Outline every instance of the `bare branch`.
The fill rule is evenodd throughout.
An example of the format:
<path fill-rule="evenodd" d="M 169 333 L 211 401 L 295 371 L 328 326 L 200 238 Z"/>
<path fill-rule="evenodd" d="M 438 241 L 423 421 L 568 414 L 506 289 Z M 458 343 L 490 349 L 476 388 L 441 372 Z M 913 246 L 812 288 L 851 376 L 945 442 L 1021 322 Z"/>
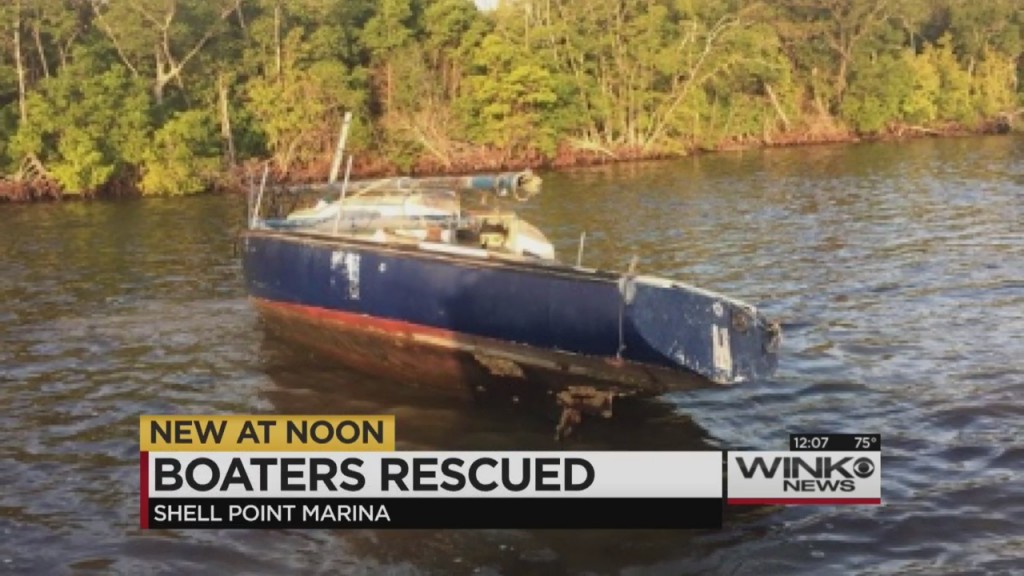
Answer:
<path fill-rule="evenodd" d="M 169 20 L 167 24 L 163 24 L 153 16 L 144 10 L 135 1 L 130 1 L 126 4 L 133 10 L 160 30 L 165 30 L 169 25 Z M 174 4 L 172 1 L 172 7 L 171 12 L 173 15 L 174 8 Z"/>
<path fill-rule="evenodd" d="M 107 22 L 99 6 L 106 4 L 105 0 L 91 0 L 91 6 L 96 17 L 96 20 L 104 34 L 110 39 L 115 49 L 125 66 L 131 71 L 134 76 L 139 76 L 138 72 L 135 66 L 130 61 L 125 53 L 112 29 Z"/>
<path fill-rule="evenodd" d="M 672 95 L 668 106 L 659 113 L 653 114 L 643 144 L 644 149 L 648 149 L 652 145 L 662 136 L 670 118 L 689 94 L 691 89 L 695 85 L 701 85 L 718 72 L 717 68 L 703 75 L 701 72 L 707 59 L 721 36 L 730 29 L 739 25 L 740 21 L 737 17 L 730 15 L 725 15 L 709 30 L 704 42 L 704 47 L 697 59 L 685 73 L 685 80 L 682 75 L 677 75 L 676 79 L 682 82 L 680 90 Z"/>
<path fill-rule="evenodd" d="M 198 54 L 205 45 L 212 37 L 216 30 L 216 23 L 209 28 L 203 36 L 193 47 L 174 67 L 172 74 L 178 74 L 183 67 L 194 57 Z M 241 0 L 236 0 L 233 4 L 221 12 L 218 21 L 224 21 L 234 12 L 240 8 Z"/>

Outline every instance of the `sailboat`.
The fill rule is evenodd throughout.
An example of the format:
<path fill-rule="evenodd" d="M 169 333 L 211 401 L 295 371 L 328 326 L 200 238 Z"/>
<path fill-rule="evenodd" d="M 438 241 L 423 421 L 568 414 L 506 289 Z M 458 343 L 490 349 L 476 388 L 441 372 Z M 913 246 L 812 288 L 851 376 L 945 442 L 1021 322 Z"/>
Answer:
<path fill-rule="evenodd" d="M 351 156 L 344 181 L 276 188 L 259 187 L 242 240 L 242 261 L 248 295 L 268 327 L 285 337 L 336 358 L 357 369 L 411 384 L 466 392 L 498 386 L 508 390 L 545 389 L 558 398 L 571 422 L 584 409 L 606 414 L 618 396 L 656 396 L 670 391 L 712 385 L 730 385 L 768 377 L 775 371 L 781 336 L 779 325 L 742 300 L 672 279 L 638 273 L 634 265 L 626 271 L 598 270 L 560 260 L 547 237 L 506 204 L 528 201 L 541 192 L 543 180 L 531 170 L 456 176 L 382 178 L 350 181 Z M 314 204 L 272 216 L 261 212 L 262 198 L 270 194 L 293 195 L 306 192 L 318 196 Z M 467 208 L 465 197 L 473 194 L 490 200 L 481 207 Z"/>

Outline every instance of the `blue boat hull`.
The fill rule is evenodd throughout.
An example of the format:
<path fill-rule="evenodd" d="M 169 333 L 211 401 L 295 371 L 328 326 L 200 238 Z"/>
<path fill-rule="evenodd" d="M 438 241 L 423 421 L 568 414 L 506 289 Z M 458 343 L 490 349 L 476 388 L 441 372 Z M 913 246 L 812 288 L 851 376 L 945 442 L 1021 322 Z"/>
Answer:
<path fill-rule="evenodd" d="M 496 258 L 480 251 L 402 246 L 252 229 L 243 235 L 243 264 L 248 291 L 267 323 L 290 339 L 308 344 L 359 368 L 410 382 L 460 388 L 489 385 L 495 381 L 538 383 L 555 389 L 582 384 L 649 395 L 714 383 L 728 384 L 767 376 L 775 369 L 779 332 L 751 307 L 723 296 L 657 278 L 583 270 L 557 264 Z"/>

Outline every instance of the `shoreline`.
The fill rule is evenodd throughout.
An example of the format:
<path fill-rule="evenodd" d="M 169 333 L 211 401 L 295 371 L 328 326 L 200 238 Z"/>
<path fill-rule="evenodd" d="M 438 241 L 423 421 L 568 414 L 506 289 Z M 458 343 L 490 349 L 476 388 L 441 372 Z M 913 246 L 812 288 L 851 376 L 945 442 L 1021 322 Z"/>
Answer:
<path fill-rule="evenodd" d="M 576 149 L 563 144 L 552 158 L 533 158 L 495 159 L 487 157 L 487 151 L 482 150 L 471 158 L 459 159 L 446 165 L 427 156 L 421 157 L 411 170 L 401 171 L 389 160 L 371 153 L 353 162 L 352 179 L 359 179 L 406 175 L 413 176 L 442 176 L 494 171 L 513 171 L 526 169 L 557 170 L 657 161 L 668 161 L 717 153 L 876 142 L 899 142 L 935 138 L 957 138 L 1020 133 L 1005 119 L 995 119 L 975 129 L 952 125 L 939 128 L 912 126 L 899 126 L 878 135 L 863 135 L 841 130 L 793 132 L 773 139 L 723 142 L 713 146 L 696 146 L 683 153 L 647 153 L 625 150 L 615 153 Z M 54 183 L 46 181 L 16 181 L 0 177 L 0 205 L 57 202 L 81 200 L 109 200 L 146 197 L 137 190 L 123 187 L 115 191 L 90 196 L 79 194 L 64 194 Z M 220 181 L 203 192 L 189 196 L 213 194 L 244 194 L 248 187 L 248 177 L 268 160 L 262 159 L 249 159 L 218 175 Z M 286 178 L 274 180 L 278 184 L 300 184 L 322 182 L 330 167 L 330 160 L 326 159 L 296 172 Z"/>

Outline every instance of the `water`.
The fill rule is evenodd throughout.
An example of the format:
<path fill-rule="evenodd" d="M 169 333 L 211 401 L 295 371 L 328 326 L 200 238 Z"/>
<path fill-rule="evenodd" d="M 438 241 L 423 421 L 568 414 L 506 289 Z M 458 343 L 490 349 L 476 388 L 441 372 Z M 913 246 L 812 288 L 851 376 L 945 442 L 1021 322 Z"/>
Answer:
<path fill-rule="evenodd" d="M 319 572 L 413 574 L 632 574 L 1009 573 L 1024 566 L 1024 403 L 1024 138 L 990 137 L 734 153 L 666 163 L 639 164 L 545 174 L 545 192 L 520 211 L 550 235 L 564 260 L 575 260 L 580 232 L 587 231 L 583 264 L 622 270 L 636 253 L 640 271 L 668 275 L 746 299 L 783 322 L 785 336 L 779 370 L 773 381 L 669 396 L 664 402 L 636 404 L 611 422 L 588 423 L 572 440 L 574 448 L 785 449 L 788 433 L 800 431 L 879 432 L 883 438 L 883 507 L 759 509 L 729 513 L 724 530 L 711 532 L 603 531 L 138 531 L 138 415 L 156 413 L 395 413 L 399 419 L 399 449 L 550 449 L 554 422 L 515 407 L 467 405 L 344 371 L 264 334 L 246 301 L 232 244 L 245 210 L 243 200 L 225 197 L 0 207 L 0 573 L 251 573 Z"/>

